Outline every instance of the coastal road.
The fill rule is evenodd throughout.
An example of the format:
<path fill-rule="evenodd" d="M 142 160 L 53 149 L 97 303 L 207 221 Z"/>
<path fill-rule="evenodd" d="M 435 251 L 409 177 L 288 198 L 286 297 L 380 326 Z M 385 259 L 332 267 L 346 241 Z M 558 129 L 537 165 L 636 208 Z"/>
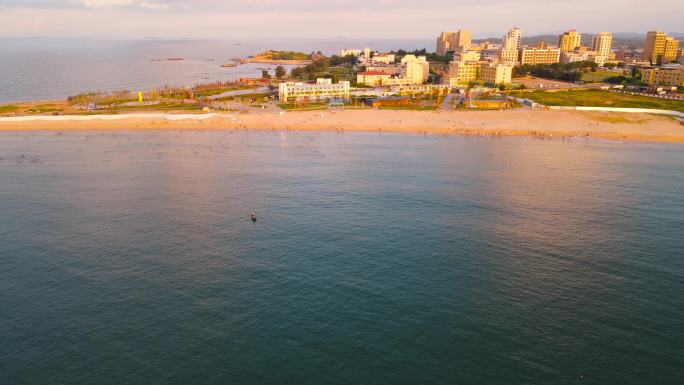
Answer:
<path fill-rule="evenodd" d="M 222 98 L 253 94 L 258 93 L 266 93 L 271 91 L 268 87 L 260 87 L 255 89 L 250 89 L 230 91 L 215 95 L 209 97 L 210 100 L 214 100 Z"/>
<path fill-rule="evenodd" d="M 444 99 L 441 106 L 442 110 L 453 110 L 455 105 L 458 105 L 464 97 L 462 94 L 449 93 Z M 454 102 L 454 106 L 453 107 L 452 105 L 452 101 Z"/>

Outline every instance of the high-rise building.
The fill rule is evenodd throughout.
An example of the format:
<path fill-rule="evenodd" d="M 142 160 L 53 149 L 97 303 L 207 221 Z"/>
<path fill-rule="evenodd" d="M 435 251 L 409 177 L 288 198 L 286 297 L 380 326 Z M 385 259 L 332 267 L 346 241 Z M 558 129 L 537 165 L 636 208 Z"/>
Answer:
<path fill-rule="evenodd" d="M 566 32 L 559 36 L 559 41 L 558 46 L 561 52 L 570 52 L 575 50 L 575 49 L 580 47 L 581 43 L 581 34 L 578 34 L 575 29 Z"/>
<path fill-rule="evenodd" d="M 514 28 L 508 31 L 507 35 L 503 37 L 502 49 L 519 50 L 521 47 L 521 30 L 515 26 Z"/>
<path fill-rule="evenodd" d="M 459 30 L 454 32 L 442 32 L 438 38 L 436 50 L 437 54 L 443 56 L 450 52 L 457 52 L 468 48 L 472 44 L 471 37 L 471 32 L 468 30 Z"/>
<path fill-rule="evenodd" d="M 608 32 L 602 32 L 592 38 L 592 45 L 591 50 L 596 52 L 598 55 L 608 59 L 610 55 L 611 51 L 612 39 L 612 35 Z"/>
<path fill-rule="evenodd" d="M 508 31 L 507 35 L 503 37 L 501 50 L 499 56 L 499 62 L 509 64 L 514 64 L 518 62 L 519 58 L 519 51 L 521 47 L 521 30 L 517 26 Z"/>
<path fill-rule="evenodd" d="M 643 61 L 648 61 L 652 64 L 661 63 L 668 63 L 676 59 L 679 45 L 679 41 L 669 37 L 666 33 L 658 31 L 649 31 L 647 34 L 644 48 Z"/>

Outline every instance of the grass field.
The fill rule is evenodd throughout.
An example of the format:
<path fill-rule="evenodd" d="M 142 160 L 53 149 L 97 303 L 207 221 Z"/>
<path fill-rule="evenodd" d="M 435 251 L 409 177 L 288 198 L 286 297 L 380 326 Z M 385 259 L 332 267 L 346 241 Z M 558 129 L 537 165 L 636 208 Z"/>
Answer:
<path fill-rule="evenodd" d="M 602 82 L 606 78 L 618 76 L 621 76 L 621 74 L 616 72 L 606 71 L 598 71 L 594 72 L 590 72 L 584 73 L 582 77 L 582 81 L 595 83 L 596 82 Z M 630 75 L 623 75 L 626 76 Z"/>
<path fill-rule="evenodd" d="M 19 108 L 18 106 L 12 105 L 1 105 L 0 108 L 0 113 L 7 113 L 16 112 Z"/>
<path fill-rule="evenodd" d="M 663 109 L 684 112 L 684 101 L 681 101 L 634 95 L 629 95 L 597 90 L 584 90 L 580 91 L 565 91 L 549 92 L 543 91 L 521 92 L 515 92 L 511 94 L 514 96 L 529 99 L 541 104 L 549 106 L 579 106 L 633 108 Z"/>

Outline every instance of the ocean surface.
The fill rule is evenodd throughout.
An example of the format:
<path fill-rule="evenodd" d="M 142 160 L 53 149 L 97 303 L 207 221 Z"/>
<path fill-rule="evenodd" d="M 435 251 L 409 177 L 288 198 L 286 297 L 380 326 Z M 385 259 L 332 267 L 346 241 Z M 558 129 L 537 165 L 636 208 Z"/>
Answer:
<path fill-rule="evenodd" d="M 508 138 L 499 139 L 359 133 L 237 132 L 123 132 L 0 133 L 0 384 L 379 384 L 681 384 L 684 372 L 684 150 L 681 146 Z M 254 209 L 259 221 L 249 220 Z"/>
<path fill-rule="evenodd" d="M 272 74 L 275 66 L 263 64 L 249 64 L 231 68 L 221 68 L 221 64 L 230 63 L 232 58 L 249 56 L 270 49 L 307 52 L 320 51 L 328 55 L 335 54 L 343 48 L 362 48 L 366 46 L 382 51 L 401 48 L 410 50 L 432 47 L 435 43 L 425 40 L 365 40 L 343 39 L 293 40 L 262 40 L 224 39 L 203 40 L 187 39 L 132 39 L 38 38 L 0 38 L 0 102 L 29 101 L 52 99 L 61 99 L 87 91 L 107 91 L 122 90 L 137 91 L 154 89 L 165 85 L 186 86 L 209 82 L 235 80 L 241 77 L 260 76 L 262 68 L 270 69 Z M 182 57 L 183 61 L 151 61 Z"/>

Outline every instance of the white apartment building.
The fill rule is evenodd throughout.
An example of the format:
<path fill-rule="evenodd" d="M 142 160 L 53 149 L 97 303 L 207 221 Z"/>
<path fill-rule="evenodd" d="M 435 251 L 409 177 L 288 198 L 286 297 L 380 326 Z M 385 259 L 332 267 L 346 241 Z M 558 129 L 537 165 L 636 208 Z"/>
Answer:
<path fill-rule="evenodd" d="M 342 49 L 339 53 L 339 55 L 340 57 L 351 56 L 349 55 L 357 57 L 361 56 L 362 50 L 360 49 Z"/>
<path fill-rule="evenodd" d="M 331 79 L 327 79 L 319 78 L 315 84 L 296 82 L 285 82 L 279 84 L 279 101 L 286 102 L 307 99 L 315 101 L 336 98 L 349 99 L 350 93 L 350 81 L 342 81 L 333 85 Z"/>

